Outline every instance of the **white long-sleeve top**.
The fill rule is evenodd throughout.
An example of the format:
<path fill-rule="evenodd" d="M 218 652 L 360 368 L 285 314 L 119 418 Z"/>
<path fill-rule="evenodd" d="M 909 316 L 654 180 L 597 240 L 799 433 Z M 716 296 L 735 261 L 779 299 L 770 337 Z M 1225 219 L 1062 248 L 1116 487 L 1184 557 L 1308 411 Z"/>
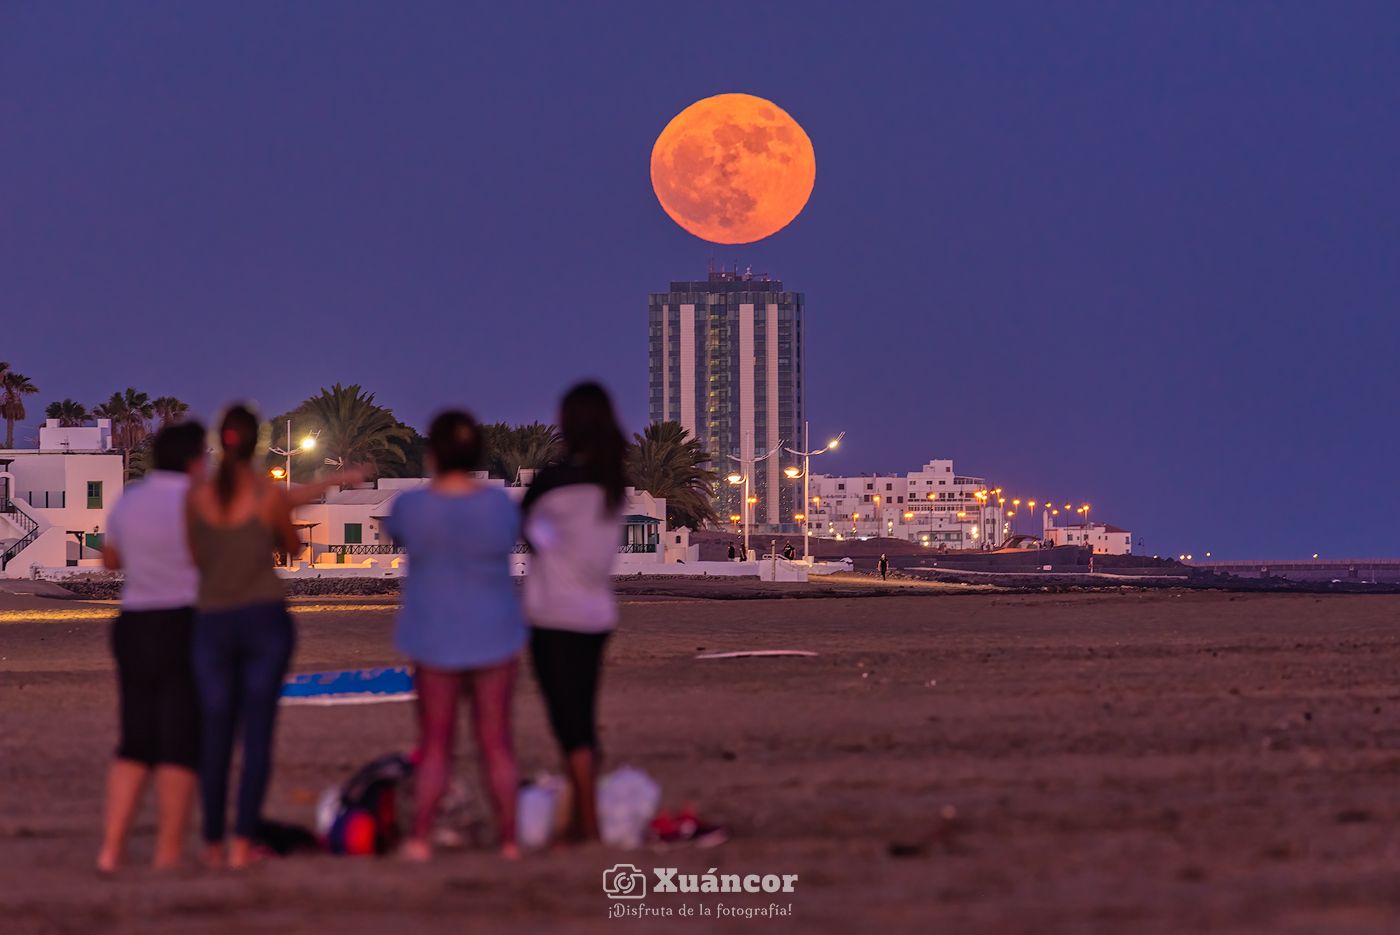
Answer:
<path fill-rule="evenodd" d="M 533 551 L 524 585 L 524 611 L 531 626 L 591 633 L 611 631 L 617 625 L 618 613 L 611 577 L 621 536 L 621 513 L 608 507 L 604 488 L 594 481 L 586 469 L 572 466 L 554 466 L 540 471 L 523 500 L 524 534 Z"/>

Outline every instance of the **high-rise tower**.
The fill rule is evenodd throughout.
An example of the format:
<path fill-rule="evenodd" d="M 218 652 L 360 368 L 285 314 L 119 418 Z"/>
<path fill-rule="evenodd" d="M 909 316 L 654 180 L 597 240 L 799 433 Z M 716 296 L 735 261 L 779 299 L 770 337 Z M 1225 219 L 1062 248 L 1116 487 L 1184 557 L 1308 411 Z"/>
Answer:
<path fill-rule="evenodd" d="M 782 282 L 747 272 L 711 271 L 706 281 L 672 281 L 669 293 L 652 293 L 649 298 L 649 413 L 651 421 L 677 421 L 709 450 L 720 476 L 743 470 L 730 456 L 740 457 L 746 462 L 780 446 L 800 448 L 804 408 L 804 296 L 784 289 Z M 800 508 L 800 485 L 787 481 L 782 469 L 795 463 L 792 456 L 784 451 L 754 466 L 750 490 L 758 499 L 750 519 L 758 524 L 790 525 Z M 719 499 L 721 516 L 739 513 L 739 493 L 728 484 L 720 484 Z"/>

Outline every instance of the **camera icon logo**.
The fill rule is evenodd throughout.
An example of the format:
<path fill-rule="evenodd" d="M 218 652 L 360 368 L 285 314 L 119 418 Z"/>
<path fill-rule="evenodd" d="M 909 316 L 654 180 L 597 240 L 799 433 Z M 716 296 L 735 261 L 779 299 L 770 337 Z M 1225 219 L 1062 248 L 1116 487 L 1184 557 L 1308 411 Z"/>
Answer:
<path fill-rule="evenodd" d="M 632 864 L 620 863 L 603 872 L 603 890 L 610 899 L 619 900 L 636 900 L 645 899 L 647 892 L 647 884 L 646 875 Z"/>

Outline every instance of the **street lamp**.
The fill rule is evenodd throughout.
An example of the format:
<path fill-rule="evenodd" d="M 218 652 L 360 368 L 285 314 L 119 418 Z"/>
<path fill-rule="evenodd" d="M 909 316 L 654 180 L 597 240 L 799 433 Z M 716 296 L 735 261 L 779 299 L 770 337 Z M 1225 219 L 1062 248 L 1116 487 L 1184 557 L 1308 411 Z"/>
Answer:
<path fill-rule="evenodd" d="M 284 479 L 289 491 L 292 483 L 292 455 L 311 451 L 315 449 L 319 432 L 313 432 L 302 439 L 299 446 L 294 448 L 292 444 L 291 420 L 287 419 L 286 448 L 269 448 L 271 453 L 285 457 L 286 464 L 284 469 L 273 468 L 271 472 L 274 479 L 280 480 Z"/>
<path fill-rule="evenodd" d="M 810 458 L 838 448 L 845 433 L 841 432 L 824 447 L 814 451 L 809 449 L 809 423 L 804 420 L 803 435 L 803 451 L 797 451 L 791 448 L 785 449 L 790 453 L 803 458 L 803 466 L 800 472 L 794 467 L 787 468 L 784 473 L 791 479 L 795 479 L 800 475 L 803 479 L 803 495 L 804 511 L 812 501 L 810 495 Z M 809 561 L 809 547 L 810 525 L 805 518 L 802 522 L 804 539 L 803 562 Z"/>
<path fill-rule="evenodd" d="M 744 538 L 743 542 L 745 554 L 749 551 L 750 537 L 750 518 L 752 505 L 757 503 L 757 497 L 750 494 L 750 479 L 757 464 L 777 454 L 782 448 L 780 440 L 779 445 L 761 456 L 746 459 L 741 456 L 729 455 L 731 459 L 740 463 L 742 474 L 737 472 L 729 474 L 726 479 L 731 485 L 738 486 L 742 485 L 744 505 L 743 511 Z"/>

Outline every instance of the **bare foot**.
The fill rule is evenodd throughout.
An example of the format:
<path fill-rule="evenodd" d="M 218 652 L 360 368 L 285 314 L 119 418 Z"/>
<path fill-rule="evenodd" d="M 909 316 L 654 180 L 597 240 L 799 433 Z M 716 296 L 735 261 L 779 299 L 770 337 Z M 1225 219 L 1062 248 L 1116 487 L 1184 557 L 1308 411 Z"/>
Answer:
<path fill-rule="evenodd" d="M 230 869 L 242 870 L 261 862 L 265 856 L 259 849 L 255 848 L 253 842 L 246 838 L 235 837 L 230 848 L 229 865 Z"/>
<path fill-rule="evenodd" d="M 98 873 L 102 875 L 110 875 L 116 873 L 121 864 L 121 859 L 118 853 L 104 849 L 99 855 L 96 862 L 96 868 Z"/>
<path fill-rule="evenodd" d="M 399 858 L 407 862 L 420 863 L 426 863 L 432 859 L 432 846 L 428 840 L 414 837 L 405 839 L 398 851 Z"/>

